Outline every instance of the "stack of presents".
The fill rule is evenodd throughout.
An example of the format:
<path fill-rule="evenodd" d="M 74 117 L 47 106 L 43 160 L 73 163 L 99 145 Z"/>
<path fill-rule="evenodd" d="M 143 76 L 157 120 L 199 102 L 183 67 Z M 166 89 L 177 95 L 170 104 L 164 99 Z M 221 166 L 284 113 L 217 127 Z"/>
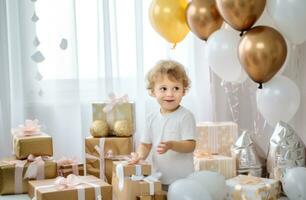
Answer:
<path fill-rule="evenodd" d="M 224 176 L 226 180 L 226 195 L 225 200 L 277 200 L 283 195 L 281 182 L 288 168 L 305 166 L 305 146 L 302 141 L 293 129 L 287 124 L 283 122 L 279 122 L 276 126 L 270 140 L 269 150 L 267 158 L 261 158 L 256 151 L 255 143 L 253 142 L 251 133 L 247 131 L 242 132 L 238 138 L 238 127 L 236 123 L 232 122 L 203 122 L 197 124 L 197 145 L 194 154 L 194 163 L 196 171 L 206 170 L 218 172 Z"/>
<path fill-rule="evenodd" d="M 42 132 L 37 120 L 28 120 L 17 128 L 12 130 L 12 136 L 14 152 L 14 156 L 10 158 L 0 160 L 0 195 L 28 193 L 31 199 L 40 200 L 55 199 L 76 200 L 74 199 L 85 200 L 137 200 L 166 200 L 166 193 L 162 191 L 162 186 L 159 180 L 161 174 L 152 174 L 151 169 L 151 165 L 145 162 L 134 164 L 129 164 L 130 154 L 134 151 L 133 144 L 133 135 L 135 128 L 135 116 L 134 103 L 129 101 L 124 97 L 120 98 L 113 98 L 109 101 L 98 103 L 92 103 L 93 121 L 90 128 L 91 136 L 85 139 L 85 147 L 86 163 L 82 164 L 75 158 L 62 158 L 58 160 L 53 159 L 53 150 L 52 137 Z"/>

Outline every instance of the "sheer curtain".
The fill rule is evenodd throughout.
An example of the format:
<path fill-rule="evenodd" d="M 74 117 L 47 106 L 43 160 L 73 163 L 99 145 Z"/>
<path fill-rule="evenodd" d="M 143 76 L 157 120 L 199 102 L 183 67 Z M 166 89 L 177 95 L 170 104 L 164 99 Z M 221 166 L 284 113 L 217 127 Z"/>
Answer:
<path fill-rule="evenodd" d="M 90 1 L 74 0 L 55 0 L 49 1 L 19 0 L 1 0 L 0 8 L 1 22 L 1 57 L 0 61 L 1 67 L 0 79 L 4 82 L 0 86 L 1 90 L 0 95 L 0 126 L 1 130 L 0 147 L 0 156 L 6 156 L 11 154 L 10 128 L 18 126 L 26 119 L 39 119 L 45 132 L 53 136 L 55 153 L 55 157 L 64 156 L 82 156 L 84 152 L 84 139 L 89 133 L 89 127 L 92 120 L 91 102 L 105 100 L 110 92 L 114 92 L 119 96 L 127 93 L 130 99 L 136 103 L 136 127 L 135 144 L 144 130 L 144 120 L 146 111 L 158 107 L 153 98 L 149 97 L 145 88 L 145 74 L 159 59 L 174 59 L 184 64 L 192 81 L 192 87 L 183 100 L 183 104 L 195 114 L 197 121 L 213 120 L 209 68 L 204 57 L 205 43 L 195 38 L 191 33 L 173 50 L 170 45 L 154 31 L 149 22 L 148 15 L 148 9 L 150 1 L 134 0 L 117 1 L 105 0 Z"/>

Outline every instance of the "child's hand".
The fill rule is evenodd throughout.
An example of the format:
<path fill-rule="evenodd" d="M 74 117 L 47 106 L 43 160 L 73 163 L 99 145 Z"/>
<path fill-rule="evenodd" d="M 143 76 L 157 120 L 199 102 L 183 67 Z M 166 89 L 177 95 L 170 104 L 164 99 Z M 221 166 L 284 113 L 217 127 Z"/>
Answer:
<path fill-rule="evenodd" d="M 132 152 L 131 155 L 131 161 L 130 159 L 128 163 L 131 164 L 136 164 L 141 160 L 143 159 L 139 156 L 139 154 L 135 152 Z"/>
<path fill-rule="evenodd" d="M 159 154 L 163 154 L 167 152 L 168 150 L 172 149 L 172 141 L 165 141 L 167 142 L 162 142 L 158 145 L 157 150 L 157 151 Z"/>

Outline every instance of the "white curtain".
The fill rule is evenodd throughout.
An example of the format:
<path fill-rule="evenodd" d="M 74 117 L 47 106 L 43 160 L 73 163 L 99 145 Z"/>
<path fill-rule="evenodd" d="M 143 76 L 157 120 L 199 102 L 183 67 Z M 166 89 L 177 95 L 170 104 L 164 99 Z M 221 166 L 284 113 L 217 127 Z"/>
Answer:
<path fill-rule="evenodd" d="M 1 57 L 0 61 L 1 69 L 0 78 L 4 84 L 0 85 L 1 90 L 0 125 L 1 132 L 0 145 L 0 157 L 11 155 L 10 129 L 23 123 L 25 119 L 39 119 L 44 131 L 53 137 L 55 157 L 63 156 L 82 156 L 84 152 L 84 138 L 89 135 L 89 127 L 92 120 L 91 102 L 106 100 L 110 92 L 114 92 L 118 95 L 128 94 L 130 99 L 136 103 L 136 124 L 135 143 L 144 130 L 144 123 L 145 113 L 151 109 L 155 109 L 157 105 L 153 98 L 149 97 L 145 88 L 145 74 L 159 59 L 174 59 L 184 64 L 192 81 L 192 88 L 183 100 L 183 104 L 193 111 L 198 121 L 212 120 L 212 113 L 209 69 L 204 58 L 205 43 L 197 39 L 190 33 L 173 51 L 170 45 L 154 31 L 149 22 L 148 15 L 148 9 L 150 1 L 134 0 L 115 1 L 109 0 L 86 1 L 78 0 L 54 0 L 50 1 L 16 0 L 1 0 L 0 8 L 1 22 Z"/>

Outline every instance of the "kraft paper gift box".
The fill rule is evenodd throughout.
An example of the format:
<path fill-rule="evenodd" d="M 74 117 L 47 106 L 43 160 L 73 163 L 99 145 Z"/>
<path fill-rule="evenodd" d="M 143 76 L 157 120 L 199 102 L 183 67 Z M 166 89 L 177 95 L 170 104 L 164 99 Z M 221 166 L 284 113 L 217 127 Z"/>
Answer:
<path fill-rule="evenodd" d="M 151 165 L 146 163 L 138 164 L 128 164 L 128 161 L 113 161 L 113 176 L 112 180 L 113 190 L 113 195 L 115 200 L 135 200 L 137 196 L 152 195 L 156 193 L 161 193 L 161 183 L 156 177 L 151 174 Z M 150 175 L 149 177 L 146 175 Z"/>
<path fill-rule="evenodd" d="M 13 136 L 13 147 L 15 155 L 17 159 L 24 159 L 28 157 L 31 154 L 35 156 L 52 156 L 53 154 L 53 148 L 52 137 L 44 133 L 39 134 L 41 135 L 27 136 Z"/>
<path fill-rule="evenodd" d="M 56 183 L 58 179 L 52 179 L 37 181 L 29 181 L 29 195 L 32 199 L 35 195 L 37 200 L 49 200 L 56 199 L 61 200 L 59 199 L 66 200 L 95 200 L 99 199 L 106 200 L 112 200 L 112 186 L 109 184 L 93 176 L 74 176 L 71 180 L 79 182 L 77 183 L 71 184 L 75 186 L 70 186 L 64 185 L 69 183 L 66 178 L 64 181 L 58 181 L 60 182 L 65 182 L 59 186 Z M 70 175 L 69 174 L 68 179 Z"/>
<path fill-rule="evenodd" d="M 137 196 L 147 196 L 149 195 L 154 196 L 161 193 L 162 191 L 161 181 L 155 181 L 150 183 L 142 180 L 131 180 L 131 177 L 125 177 L 123 181 L 123 187 L 121 190 L 119 186 L 120 184 L 119 178 L 115 175 L 112 180 L 113 192 L 113 196 L 114 200 L 135 200 Z"/>
<path fill-rule="evenodd" d="M 280 182 L 277 180 L 262 178 L 251 176 L 240 175 L 236 177 L 228 180 L 226 182 L 227 191 L 226 200 L 278 200 L 281 194 L 281 189 Z"/>
<path fill-rule="evenodd" d="M 163 192 L 153 195 L 147 195 L 141 196 L 137 196 L 136 200 L 167 200 L 167 193 L 165 191 L 161 191 Z"/>
<path fill-rule="evenodd" d="M 238 126 L 236 123 L 232 122 L 199 122 L 201 123 L 197 123 L 197 128 L 196 150 L 202 150 L 210 154 L 217 154 L 222 155 L 231 156 L 231 147 L 237 139 L 238 137 Z"/>
<path fill-rule="evenodd" d="M 105 112 L 104 113 L 103 108 L 111 103 L 107 102 L 94 102 L 96 103 L 92 103 L 92 107 L 93 121 L 98 120 L 103 120 L 107 122 L 109 130 L 109 135 L 116 135 L 114 131 L 114 125 L 116 121 L 126 120 L 130 128 L 131 133 L 128 135 L 132 135 L 135 131 L 135 104 L 132 102 L 116 103 L 115 105 L 111 107 L 112 109 L 108 111 L 110 112 Z"/>
<path fill-rule="evenodd" d="M 28 189 L 28 178 L 24 179 L 24 177 L 26 173 L 31 162 L 27 162 L 26 160 L 17 160 L 14 158 L 7 158 L 9 159 L 4 159 L 0 161 L 0 193 L 1 195 L 6 194 L 16 194 L 27 193 Z M 44 164 L 43 172 L 42 173 L 43 177 L 36 177 L 39 178 L 44 178 L 48 179 L 57 177 L 57 173 L 56 162 L 51 160 L 49 161 L 45 161 Z"/>
<path fill-rule="evenodd" d="M 227 179 L 231 178 L 236 176 L 236 159 L 233 157 L 224 156 L 220 155 L 200 155 L 202 156 L 196 155 L 198 156 L 194 156 L 194 163 L 195 171 L 198 171 L 205 170 L 217 172 L 224 176 Z"/>
<path fill-rule="evenodd" d="M 90 136 L 85 139 L 86 163 L 86 171 L 87 175 L 93 175 L 102 179 L 106 179 L 108 183 L 111 183 L 113 166 L 113 160 L 108 158 L 108 155 L 111 154 L 112 156 L 125 155 L 129 155 L 133 150 L 133 142 L 132 137 L 115 137 L 99 138 L 95 138 Z"/>
<path fill-rule="evenodd" d="M 66 177 L 71 174 L 73 174 L 83 176 L 84 174 L 84 164 L 78 163 L 80 164 L 75 165 L 67 164 L 68 165 L 63 165 L 59 167 L 58 168 L 58 175 L 61 176 Z"/>
<path fill-rule="evenodd" d="M 133 176 L 131 175 L 142 176 L 140 175 L 145 176 L 151 175 L 151 165 L 146 163 L 140 164 L 128 164 L 128 162 L 126 161 L 113 161 L 113 175 L 117 176 L 118 168 L 118 167 L 120 164 L 122 168 L 123 176 L 128 177 Z"/>
<path fill-rule="evenodd" d="M 14 128 L 11 130 L 13 142 L 13 149 L 14 153 L 18 160 L 19 159 L 25 159 L 31 154 L 35 156 L 52 156 L 53 154 L 53 150 L 52 137 L 42 132 L 41 131 L 39 123 L 37 119 L 34 120 L 26 120 L 24 124 L 25 125 L 20 125 L 16 128 Z"/>

